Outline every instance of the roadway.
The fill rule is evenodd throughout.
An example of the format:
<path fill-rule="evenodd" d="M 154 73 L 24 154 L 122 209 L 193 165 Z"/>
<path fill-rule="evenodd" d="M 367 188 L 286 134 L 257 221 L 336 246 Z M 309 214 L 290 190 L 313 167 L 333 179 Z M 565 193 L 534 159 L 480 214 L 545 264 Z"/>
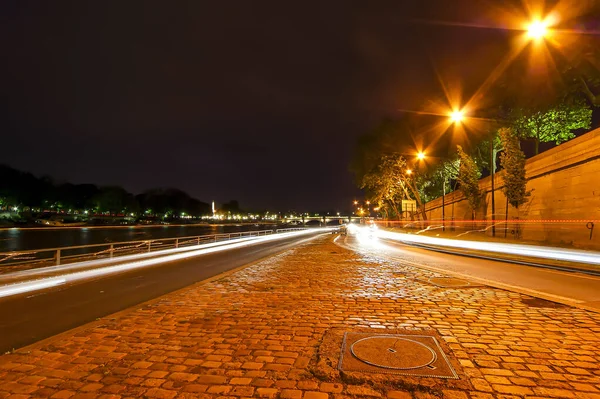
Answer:
<path fill-rule="evenodd" d="M 482 284 L 510 290 L 569 305 L 600 311 L 600 277 L 586 274 L 575 271 L 571 272 L 468 257 L 437 252 L 404 244 L 399 242 L 385 239 L 360 238 L 355 235 L 350 235 L 337 242 L 360 253 L 395 261 L 404 265 L 431 270 L 447 276 L 461 277 Z"/>
<path fill-rule="evenodd" d="M 19 348 L 144 302 L 185 287 L 227 271 L 237 268 L 294 247 L 304 241 L 314 238 L 319 232 L 313 234 L 305 235 L 258 243 L 249 246 L 201 255 L 196 257 L 93 278 L 34 292 L 0 298 L 0 353 Z"/>

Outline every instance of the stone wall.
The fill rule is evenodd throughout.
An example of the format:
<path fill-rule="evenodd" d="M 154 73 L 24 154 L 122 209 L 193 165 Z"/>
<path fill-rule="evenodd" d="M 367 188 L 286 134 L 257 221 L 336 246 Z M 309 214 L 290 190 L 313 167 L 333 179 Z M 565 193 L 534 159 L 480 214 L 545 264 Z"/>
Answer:
<path fill-rule="evenodd" d="M 495 177 L 495 213 L 496 221 L 524 219 L 529 221 L 519 224 L 519 229 L 515 230 L 516 223 L 507 223 L 508 231 L 514 235 L 516 230 L 521 239 L 531 241 L 543 241 L 547 243 L 559 245 L 571 245 L 583 248 L 600 249 L 600 129 L 595 130 L 531 158 L 526 161 L 527 190 L 533 190 L 529 202 L 517 210 L 509 205 L 507 216 L 506 207 L 506 198 L 502 192 L 503 182 L 503 171 L 498 172 Z M 455 191 L 445 196 L 445 220 L 471 220 L 472 216 L 468 203 L 460 191 Z M 481 208 L 477 210 L 475 219 L 490 221 L 492 212 L 491 207 L 491 178 L 487 177 L 480 180 L 480 186 L 486 193 L 486 199 Z M 442 220 L 442 197 L 425 204 L 427 215 L 430 220 Z M 595 223 L 595 229 L 590 240 L 589 222 Z M 501 234 L 503 237 L 505 224 L 501 224 Z M 485 226 L 487 222 L 483 222 L 479 224 Z"/>

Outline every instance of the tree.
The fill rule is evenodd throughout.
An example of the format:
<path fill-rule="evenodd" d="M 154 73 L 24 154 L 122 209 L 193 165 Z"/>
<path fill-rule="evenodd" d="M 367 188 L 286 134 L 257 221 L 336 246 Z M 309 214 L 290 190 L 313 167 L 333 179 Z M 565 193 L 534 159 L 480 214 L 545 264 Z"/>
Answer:
<path fill-rule="evenodd" d="M 405 159 L 399 154 L 381 156 L 375 166 L 370 169 L 363 177 L 359 188 L 367 189 L 367 193 L 372 202 L 382 206 L 390 206 L 397 215 L 402 214 L 398 208 L 398 204 L 401 200 L 414 197 L 421 210 L 423 220 L 427 220 L 423 204 L 419 193 L 416 187 L 413 175 L 407 173 L 408 168 Z"/>
<path fill-rule="evenodd" d="M 457 149 L 460 161 L 459 171 L 457 177 L 461 190 L 467 199 L 472 212 L 472 218 L 475 219 L 475 213 L 481 204 L 484 195 L 483 190 L 480 189 L 479 184 L 479 179 L 481 175 L 480 171 L 476 163 L 472 157 L 463 151 L 462 147 L 458 144 Z"/>
<path fill-rule="evenodd" d="M 165 215 L 169 216 L 176 215 L 178 216 L 183 213 L 193 216 L 199 216 L 210 212 L 210 208 L 208 204 L 191 197 L 190 195 L 180 190 L 173 188 L 157 188 L 146 191 L 136 197 L 143 210 L 151 210 L 151 213 L 158 215 Z"/>
<path fill-rule="evenodd" d="M 591 125 L 592 110 L 585 102 L 580 99 L 576 99 L 571 101 L 563 100 L 560 104 L 548 107 L 522 108 L 516 109 L 513 114 L 514 120 L 513 126 L 520 138 L 532 140 L 535 142 L 535 154 L 539 154 L 539 142 L 554 142 L 558 145 L 575 137 L 573 131 L 580 129 L 589 129 Z"/>
<path fill-rule="evenodd" d="M 112 214 L 116 214 L 128 212 L 136 212 L 139 210 L 139 206 L 134 196 L 121 187 L 117 186 L 108 186 L 100 188 L 98 193 L 92 198 L 92 202 L 95 204 L 96 208 L 99 212 L 108 212 Z"/>
<path fill-rule="evenodd" d="M 518 210 L 519 207 L 527 202 L 531 192 L 526 190 L 526 185 L 525 156 L 520 147 L 519 139 L 515 133 L 509 128 L 501 128 L 499 133 L 504 149 L 500 156 L 500 163 L 504 170 L 504 184 L 503 191 L 509 203 Z"/>
<path fill-rule="evenodd" d="M 398 203 L 401 199 L 407 197 L 399 182 L 401 178 L 402 171 L 406 169 L 406 161 L 400 156 L 382 156 L 377 163 L 368 172 L 363 175 L 362 180 L 359 185 L 361 189 L 366 189 L 368 198 L 375 204 L 382 208 L 386 209 L 391 208 L 399 218 L 400 212 L 398 208 Z"/>
<path fill-rule="evenodd" d="M 431 164 L 424 167 L 422 172 L 420 172 L 416 178 L 416 185 L 422 200 L 426 203 L 440 197 L 445 193 L 452 191 L 451 188 L 448 192 L 448 183 L 456 179 L 459 169 L 459 160 L 456 158 L 450 158 L 436 164 Z"/>

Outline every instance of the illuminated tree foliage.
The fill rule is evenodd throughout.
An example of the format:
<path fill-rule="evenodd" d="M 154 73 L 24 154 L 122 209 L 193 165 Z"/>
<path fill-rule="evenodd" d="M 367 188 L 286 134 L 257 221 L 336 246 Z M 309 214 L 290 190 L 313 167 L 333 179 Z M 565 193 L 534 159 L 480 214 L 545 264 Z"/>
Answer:
<path fill-rule="evenodd" d="M 481 175 L 480 171 L 476 163 L 472 157 L 463 151 L 462 147 L 458 144 L 457 149 L 460 161 L 459 171 L 457 177 L 461 190 L 467 199 L 472 212 L 472 217 L 474 220 L 476 211 L 480 206 L 484 195 L 483 190 L 480 189 L 479 184 L 479 179 Z"/>
<path fill-rule="evenodd" d="M 589 129 L 591 126 L 592 111 L 586 103 L 580 100 L 576 100 L 571 102 L 564 101 L 559 104 L 549 108 L 519 109 L 514 112 L 514 127 L 517 133 L 520 138 L 532 140 L 535 144 L 535 154 L 539 154 L 539 142 L 554 142 L 558 145 L 575 137 L 574 131 L 578 129 Z"/>
<path fill-rule="evenodd" d="M 413 177 L 407 173 L 407 167 L 406 160 L 400 155 L 382 155 L 379 160 L 368 172 L 363 175 L 360 188 L 367 190 L 368 197 L 372 202 L 385 209 L 388 209 L 387 214 L 393 213 L 398 216 L 402 214 L 398 206 L 402 199 L 409 199 L 414 198 L 421 209 L 421 213 L 424 220 L 426 220 L 426 216 L 419 193 L 415 186 Z"/>
<path fill-rule="evenodd" d="M 445 193 L 453 192 L 450 182 L 456 179 L 459 169 L 459 161 L 456 157 L 451 159 L 446 159 L 441 162 L 434 165 L 430 165 L 416 176 L 416 185 L 422 200 L 428 202 L 440 197 L 444 194 L 444 183 L 446 186 Z"/>
<path fill-rule="evenodd" d="M 519 139 L 510 128 L 501 128 L 499 133 L 504 149 L 500 156 L 500 163 L 504 170 L 504 186 L 502 189 L 508 201 L 513 207 L 517 208 L 527 202 L 531 192 L 526 190 L 526 185 L 525 156 L 520 147 Z"/>

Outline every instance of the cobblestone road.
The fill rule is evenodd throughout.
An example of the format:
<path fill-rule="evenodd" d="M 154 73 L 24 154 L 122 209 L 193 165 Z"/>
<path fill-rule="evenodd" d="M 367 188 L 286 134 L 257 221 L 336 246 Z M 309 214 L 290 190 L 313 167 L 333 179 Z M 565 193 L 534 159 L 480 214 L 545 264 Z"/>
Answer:
<path fill-rule="evenodd" d="M 34 347 L 0 356 L 0 398 L 50 397 L 55 398 L 218 398 L 263 397 L 267 398 L 314 399 L 359 397 L 420 398 L 600 398 L 600 314 L 567 307 L 551 308 L 531 306 L 525 303 L 531 297 L 488 287 L 449 289 L 436 287 L 427 282 L 435 273 L 352 252 L 333 243 L 328 235 L 213 281 L 191 287 L 132 310 L 59 336 Z M 459 376 L 459 380 L 338 372 L 334 361 L 339 355 L 339 338 L 343 331 L 366 331 L 396 332 L 402 329 L 422 329 L 437 335 Z"/>

